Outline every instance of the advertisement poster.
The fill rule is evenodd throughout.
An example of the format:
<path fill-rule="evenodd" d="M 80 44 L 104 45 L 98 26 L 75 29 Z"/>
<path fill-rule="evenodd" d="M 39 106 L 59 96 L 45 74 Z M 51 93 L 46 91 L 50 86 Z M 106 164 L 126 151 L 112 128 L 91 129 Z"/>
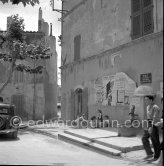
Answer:
<path fill-rule="evenodd" d="M 118 91 L 117 96 L 117 103 L 124 103 L 125 99 L 125 95 L 124 90 L 118 90 L 117 93 Z"/>
<path fill-rule="evenodd" d="M 122 72 L 120 73 L 116 73 L 116 75 L 103 76 L 96 79 L 94 83 L 94 86 L 96 98 L 96 103 L 100 103 L 103 105 L 110 105 L 114 106 L 118 103 L 119 104 L 130 104 L 130 101 L 129 101 L 133 94 L 135 89 L 136 89 L 136 83 L 129 77 L 124 73 Z"/>

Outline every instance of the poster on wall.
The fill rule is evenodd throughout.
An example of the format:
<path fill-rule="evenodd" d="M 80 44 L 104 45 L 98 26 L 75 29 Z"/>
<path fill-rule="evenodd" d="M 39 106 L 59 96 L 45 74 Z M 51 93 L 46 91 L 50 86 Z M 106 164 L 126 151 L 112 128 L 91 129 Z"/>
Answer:
<path fill-rule="evenodd" d="M 124 99 L 125 95 L 124 90 L 117 90 L 117 103 L 124 103 L 125 97 Z"/>
<path fill-rule="evenodd" d="M 95 81 L 94 86 L 96 93 L 96 103 L 101 103 L 103 105 L 111 105 L 112 99 L 112 92 L 114 81 L 113 83 L 114 79 L 114 76 L 102 76 L 104 77 L 97 78 Z"/>
<path fill-rule="evenodd" d="M 130 104 L 130 99 L 133 94 L 135 89 L 136 89 L 136 83 L 129 77 L 124 73 L 122 72 L 120 73 L 116 73 L 116 75 L 103 76 L 96 79 L 94 83 L 95 94 L 96 98 L 96 103 L 100 103 L 103 105 L 110 105 L 114 106 L 117 104 Z"/>
<path fill-rule="evenodd" d="M 102 88 L 102 78 L 101 77 L 97 78 L 94 82 L 94 88 L 98 90 Z"/>

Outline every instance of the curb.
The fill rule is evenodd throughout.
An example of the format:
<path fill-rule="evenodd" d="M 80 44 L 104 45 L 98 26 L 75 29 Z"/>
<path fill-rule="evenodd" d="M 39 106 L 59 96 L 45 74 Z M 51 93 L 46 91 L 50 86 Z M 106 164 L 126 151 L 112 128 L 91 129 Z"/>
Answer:
<path fill-rule="evenodd" d="M 55 135 L 51 133 L 50 132 L 45 130 L 46 131 L 40 130 L 42 129 L 31 128 L 27 127 L 29 128 L 25 128 L 25 131 L 29 131 L 37 134 L 41 134 L 57 140 L 59 140 L 76 145 L 81 147 L 92 151 L 92 150 L 96 150 L 99 153 L 105 155 L 110 155 L 114 157 L 117 157 L 124 160 L 132 160 L 124 154 L 126 154 L 126 153 L 122 151 L 122 152 L 118 150 L 111 148 L 111 152 L 109 149 L 104 149 L 104 147 L 101 147 L 105 145 L 98 145 L 98 147 L 96 142 L 95 144 L 97 145 L 89 145 L 88 143 L 77 141 L 75 141 L 64 136 L 61 136 L 65 133 L 63 131 L 63 134 L 61 133 L 59 133 Z M 133 151 L 137 151 L 141 149 L 136 149 Z M 134 161 L 133 158 L 132 161 Z M 109 146 L 108 148 L 110 148 Z"/>
<path fill-rule="evenodd" d="M 27 130 L 26 128 L 26 131 L 30 131 L 34 133 L 41 134 L 47 136 L 48 136 L 57 140 L 60 140 L 66 142 L 73 143 L 73 142 L 78 144 L 76 145 L 81 147 L 81 144 L 83 148 L 90 148 L 87 150 L 91 150 L 95 149 L 98 153 L 102 154 L 103 153 L 106 155 L 111 155 L 117 157 L 122 158 L 121 153 L 122 152 L 118 152 L 116 151 L 118 150 L 113 150 L 117 152 L 113 152 L 107 151 L 106 150 L 100 147 L 93 146 L 83 143 L 79 143 L 78 141 L 76 142 L 75 140 L 75 142 L 69 139 L 70 138 L 61 139 L 60 136 L 61 134 L 54 135 L 46 131 L 41 130 L 32 128 L 28 128 Z"/>
<path fill-rule="evenodd" d="M 58 136 L 56 135 L 54 135 L 48 132 L 41 130 L 37 129 L 33 129 L 29 128 L 25 131 L 30 131 L 34 133 L 41 134 L 42 134 L 46 136 L 48 136 L 52 138 L 58 139 Z"/>
<path fill-rule="evenodd" d="M 67 130 L 69 131 L 65 131 L 63 132 L 69 135 L 75 136 L 75 137 L 90 141 L 92 142 L 92 141 L 96 143 L 104 146 L 107 147 L 114 149 L 115 149 L 122 152 L 123 153 L 127 153 L 133 151 L 142 150 L 144 149 L 143 145 L 136 145 L 125 147 L 121 147 L 117 145 L 111 143 L 107 143 L 103 141 L 94 139 L 95 138 L 90 138 L 86 136 L 78 134 L 79 133 L 74 133 L 74 132 Z M 119 138 L 119 136 L 114 136 L 116 135 L 110 137 L 114 137 Z"/>
<path fill-rule="evenodd" d="M 59 134 L 59 140 L 62 140 L 63 141 L 72 143 L 84 148 L 87 147 L 85 148 L 90 148 L 87 150 L 95 150 L 100 153 L 102 154 L 102 153 L 106 155 L 110 155 L 118 157 L 121 157 L 122 152 L 118 150 L 110 148 L 111 147 L 106 147 L 102 145 L 95 143 L 90 144 L 88 141 L 89 140 L 87 140 L 80 138 L 75 137 L 64 133 L 63 134 Z"/>

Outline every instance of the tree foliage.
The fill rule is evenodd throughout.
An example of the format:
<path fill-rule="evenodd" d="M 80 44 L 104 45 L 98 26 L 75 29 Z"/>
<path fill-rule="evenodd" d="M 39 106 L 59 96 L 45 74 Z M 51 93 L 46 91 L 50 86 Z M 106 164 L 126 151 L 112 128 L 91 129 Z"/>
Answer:
<path fill-rule="evenodd" d="M 28 5 L 34 6 L 35 4 L 39 4 L 39 0 L 0 0 L 0 2 L 2 2 L 4 4 L 10 2 L 14 5 L 16 4 L 17 5 L 21 3 L 25 6 Z"/>
<path fill-rule="evenodd" d="M 17 15 L 12 15 L 8 25 L 7 32 L 2 33 L 0 36 L 0 61 L 3 61 L 11 63 L 9 77 L 1 89 L 0 87 L 0 93 L 9 82 L 15 69 L 16 70 L 23 72 L 23 71 L 28 72 L 32 74 L 34 73 L 41 74 L 44 68 L 44 66 L 35 66 L 34 68 L 20 63 L 15 63 L 19 60 L 20 61 L 25 61 L 31 59 L 34 61 L 36 61 L 40 59 L 49 59 L 52 54 L 50 51 L 50 48 L 45 47 L 45 43 L 41 43 L 38 45 L 30 44 L 29 46 L 24 40 L 24 20 Z"/>
<path fill-rule="evenodd" d="M 9 20 L 8 23 L 7 27 L 8 25 L 8 27 L 6 35 L 8 41 L 12 40 L 16 41 L 15 40 L 22 42 L 23 42 L 24 38 L 23 35 L 24 37 L 23 31 L 24 33 L 24 25 L 25 27 L 24 23 L 24 19 L 18 16 L 18 14 L 16 15 L 12 15 Z"/>
<path fill-rule="evenodd" d="M 13 42 L 14 41 L 16 41 L 23 42 L 24 38 L 24 19 L 20 17 L 19 17 L 18 13 L 17 15 L 12 15 L 8 21 L 7 26 L 7 31 L 1 35 L 0 36 L 0 47 L 1 49 L 4 45 L 3 44 L 5 43 L 5 47 L 9 49 L 10 49 L 11 46 L 12 48 Z"/>

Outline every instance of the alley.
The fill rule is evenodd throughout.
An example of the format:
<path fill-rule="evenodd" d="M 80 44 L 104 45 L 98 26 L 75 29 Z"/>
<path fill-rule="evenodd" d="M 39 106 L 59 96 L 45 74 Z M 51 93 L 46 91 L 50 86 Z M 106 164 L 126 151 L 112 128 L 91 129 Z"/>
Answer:
<path fill-rule="evenodd" d="M 20 131 L 19 135 L 17 140 L 10 140 L 2 138 L 0 140 L 0 165 L 26 165 L 43 165 L 66 166 L 108 166 L 106 165 L 115 166 L 127 166 L 134 165 L 132 166 L 142 165 L 146 165 L 145 163 L 141 164 L 133 161 L 129 161 L 121 160 L 117 158 L 113 158 L 109 156 L 105 156 L 77 146 L 67 143 L 39 134 L 32 133 L 28 131 Z M 152 163 L 151 166 L 153 165 Z"/>

